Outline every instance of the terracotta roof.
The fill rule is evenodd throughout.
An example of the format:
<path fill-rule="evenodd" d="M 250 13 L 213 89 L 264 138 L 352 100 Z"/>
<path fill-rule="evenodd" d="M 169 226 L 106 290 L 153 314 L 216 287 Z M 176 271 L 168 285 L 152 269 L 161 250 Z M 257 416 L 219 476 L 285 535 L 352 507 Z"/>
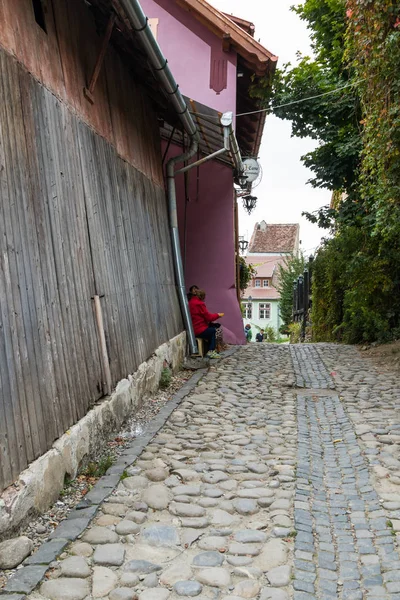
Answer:
<path fill-rule="evenodd" d="M 256 223 L 252 237 L 249 246 L 248 252 L 253 254 L 272 253 L 292 253 L 297 251 L 298 247 L 299 224 L 266 224 L 264 220 L 260 223 Z"/>
<path fill-rule="evenodd" d="M 269 72 L 274 73 L 276 66 L 278 57 L 271 53 L 238 25 L 230 18 L 212 6 L 205 0 L 175 0 L 177 4 L 189 12 L 212 32 L 222 39 L 225 45 L 233 47 L 239 55 L 243 57 L 256 74 L 260 76 L 264 75 Z"/>
<path fill-rule="evenodd" d="M 243 295 L 243 300 L 247 300 L 250 295 L 254 299 L 259 300 L 263 299 L 267 300 L 280 299 L 280 294 L 278 290 L 272 286 L 268 288 L 247 288 Z"/>

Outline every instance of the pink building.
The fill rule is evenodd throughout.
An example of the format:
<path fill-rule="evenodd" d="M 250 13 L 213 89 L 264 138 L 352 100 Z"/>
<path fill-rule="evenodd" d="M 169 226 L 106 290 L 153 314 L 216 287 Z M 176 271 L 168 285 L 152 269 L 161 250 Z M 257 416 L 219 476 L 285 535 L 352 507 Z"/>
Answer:
<path fill-rule="evenodd" d="M 250 22 L 221 13 L 203 0 L 142 0 L 141 4 L 149 20 L 154 34 L 192 114 L 201 136 L 200 149 L 197 157 L 191 158 L 192 162 L 221 148 L 223 140 L 220 118 L 222 113 L 230 111 L 235 115 L 255 111 L 260 105 L 248 95 L 252 78 L 272 78 L 278 59 L 253 39 L 254 27 Z M 226 342 L 237 344 L 244 343 L 242 317 L 238 298 L 237 239 L 238 235 L 234 164 L 231 154 L 227 153 L 187 172 L 176 176 L 179 232 L 186 287 L 196 284 L 207 291 L 207 305 L 211 312 L 225 312 L 223 322 Z M 242 157 L 257 157 L 265 120 L 265 113 L 239 117 L 234 124 L 238 143 Z M 182 131 L 165 124 L 162 129 L 164 164 L 172 157 L 182 153 L 182 145 L 189 145 Z"/>

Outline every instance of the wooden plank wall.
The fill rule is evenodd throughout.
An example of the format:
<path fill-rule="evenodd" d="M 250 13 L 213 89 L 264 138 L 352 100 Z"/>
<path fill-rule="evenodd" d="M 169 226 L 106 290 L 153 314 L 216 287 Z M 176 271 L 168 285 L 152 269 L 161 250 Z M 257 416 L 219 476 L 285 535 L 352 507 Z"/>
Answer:
<path fill-rule="evenodd" d="M 163 176 L 158 135 L 158 126 L 150 100 L 145 101 L 139 85 L 124 62 L 110 44 L 95 88 L 93 105 L 84 97 L 83 88 L 89 84 L 91 74 L 102 43 L 103 32 L 97 32 L 89 6 L 82 0 L 46 0 L 45 20 L 47 32 L 45 33 L 35 21 L 32 0 L 0 0 L 0 45 L 19 60 L 34 77 L 49 89 L 98 133 L 114 145 L 118 154 L 159 185 L 163 185 Z"/>
<path fill-rule="evenodd" d="M 78 118 L 69 108 L 25 71 L 10 55 L 0 49 L 0 221 L 0 491 L 10 484 L 29 463 L 50 448 L 54 440 L 86 413 L 91 404 L 103 394 L 103 377 L 92 296 L 97 292 L 101 297 L 113 384 L 133 371 L 163 343 L 183 330 L 174 282 L 164 189 L 119 156 L 115 148 Z"/>

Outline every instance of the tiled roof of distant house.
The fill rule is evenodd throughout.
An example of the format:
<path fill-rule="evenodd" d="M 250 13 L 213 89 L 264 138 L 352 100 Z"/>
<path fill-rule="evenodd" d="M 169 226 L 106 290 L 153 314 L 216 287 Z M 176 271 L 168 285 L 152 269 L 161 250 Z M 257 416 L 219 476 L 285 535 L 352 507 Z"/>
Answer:
<path fill-rule="evenodd" d="M 293 253 L 297 252 L 298 246 L 299 224 L 267 224 L 263 221 L 255 225 L 254 231 L 249 245 L 248 252 L 253 254 L 272 253 Z"/>

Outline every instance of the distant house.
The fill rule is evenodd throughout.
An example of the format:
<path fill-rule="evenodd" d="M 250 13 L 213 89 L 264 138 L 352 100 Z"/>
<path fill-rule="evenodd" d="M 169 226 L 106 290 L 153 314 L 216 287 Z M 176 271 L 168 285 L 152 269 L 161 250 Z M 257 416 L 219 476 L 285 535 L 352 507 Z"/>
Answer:
<path fill-rule="evenodd" d="M 256 331 L 271 326 L 277 331 L 282 323 L 279 312 L 280 295 L 278 290 L 279 280 L 279 265 L 283 265 L 287 256 L 297 255 L 299 250 L 299 224 L 267 224 L 264 220 L 255 225 L 254 231 L 249 246 L 249 250 L 245 260 L 248 265 L 252 265 L 256 271 L 255 275 L 243 295 L 242 300 L 244 311 L 243 320 L 245 324 L 250 323 Z"/>

